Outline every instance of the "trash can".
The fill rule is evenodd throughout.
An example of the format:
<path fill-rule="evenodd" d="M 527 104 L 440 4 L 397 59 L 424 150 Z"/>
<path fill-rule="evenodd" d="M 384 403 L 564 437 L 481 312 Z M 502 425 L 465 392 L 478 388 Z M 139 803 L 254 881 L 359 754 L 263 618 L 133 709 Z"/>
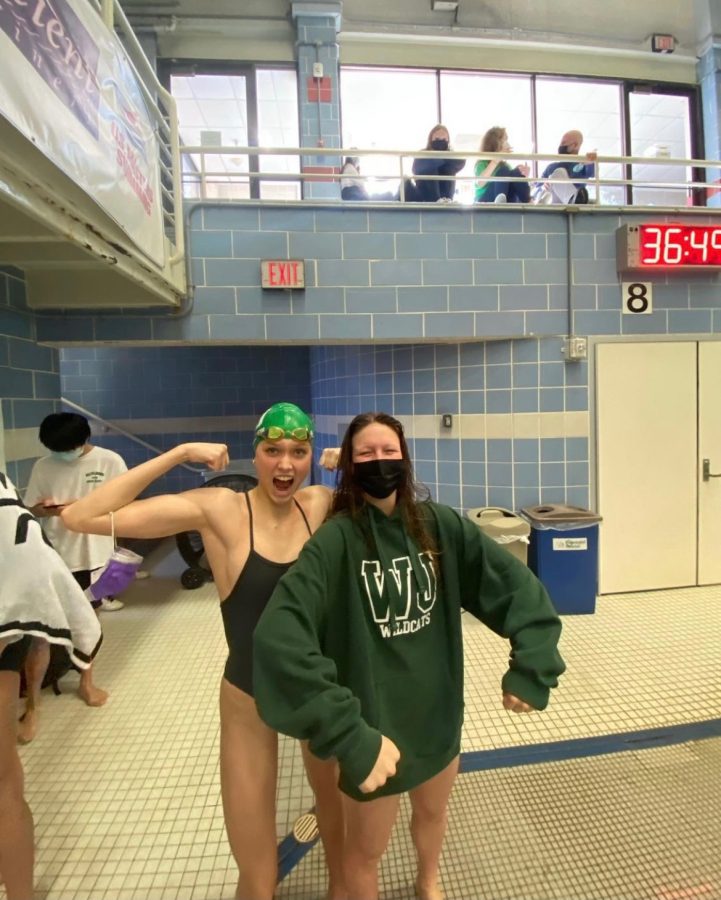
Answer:
<path fill-rule="evenodd" d="M 545 504 L 521 509 L 523 514 L 531 523 L 531 536 L 529 552 L 529 566 L 546 588 L 557 612 L 561 614 L 589 614 L 594 612 L 598 585 L 598 527 L 601 517 L 591 511 L 578 507 L 560 504 Z"/>
<path fill-rule="evenodd" d="M 506 549 L 525 564 L 527 563 L 527 550 L 531 528 L 527 521 L 507 509 L 492 507 L 483 507 L 468 510 L 467 516 L 475 522 L 484 533 Z"/>

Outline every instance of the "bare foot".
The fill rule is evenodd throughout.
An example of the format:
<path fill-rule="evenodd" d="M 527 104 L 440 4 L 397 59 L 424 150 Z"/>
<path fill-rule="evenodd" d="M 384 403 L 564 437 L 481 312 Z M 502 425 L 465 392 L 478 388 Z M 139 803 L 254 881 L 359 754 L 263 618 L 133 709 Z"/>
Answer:
<path fill-rule="evenodd" d="M 21 744 L 27 744 L 31 742 L 37 734 L 38 722 L 37 710 L 26 710 L 18 722 L 17 729 L 17 741 Z"/>
<path fill-rule="evenodd" d="M 336 885 L 337 886 L 329 885 L 328 891 L 326 895 L 326 900 L 349 900 L 349 896 L 345 887 Z"/>
<path fill-rule="evenodd" d="M 436 882 L 429 885 L 422 885 L 418 882 L 415 883 L 415 893 L 417 900 L 444 900 L 444 894 Z"/>
<path fill-rule="evenodd" d="M 78 689 L 78 694 L 87 705 L 93 707 L 98 707 L 104 705 L 110 695 L 107 692 L 95 686 L 87 686 L 81 684 Z"/>

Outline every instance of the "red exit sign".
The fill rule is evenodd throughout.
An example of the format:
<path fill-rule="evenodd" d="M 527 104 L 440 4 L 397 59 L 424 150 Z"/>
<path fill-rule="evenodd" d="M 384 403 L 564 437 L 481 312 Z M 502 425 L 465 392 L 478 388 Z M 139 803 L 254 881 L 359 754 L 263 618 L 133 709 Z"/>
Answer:
<path fill-rule="evenodd" d="M 261 287 L 265 289 L 293 289 L 304 288 L 305 284 L 304 275 L 304 260 L 261 260 Z"/>

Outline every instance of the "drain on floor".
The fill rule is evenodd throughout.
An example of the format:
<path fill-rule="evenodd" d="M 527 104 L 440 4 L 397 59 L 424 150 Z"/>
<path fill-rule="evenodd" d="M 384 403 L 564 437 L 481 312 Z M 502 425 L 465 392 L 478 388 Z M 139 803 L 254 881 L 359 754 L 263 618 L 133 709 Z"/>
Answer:
<path fill-rule="evenodd" d="M 300 843 L 309 843 L 314 841 L 319 837 L 319 832 L 316 817 L 314 813 L 310 812 L 302 815 L 295 821 L 292 832 L 296 840 Z"/>

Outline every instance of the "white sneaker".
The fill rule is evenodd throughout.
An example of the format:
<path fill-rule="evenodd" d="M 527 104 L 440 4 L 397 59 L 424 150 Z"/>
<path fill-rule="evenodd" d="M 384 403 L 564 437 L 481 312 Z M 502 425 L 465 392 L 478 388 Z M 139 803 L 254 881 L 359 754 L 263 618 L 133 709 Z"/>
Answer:
<path fill-rule="evenodd" d="M 104 611 L 117 611 L 122 609 L 125 605 L 123 602 L 115 598 L 103 598 L 99 607 L 99 610 Z"/>
<path fill-rule="evenodd" d="M 494 199 L 494 203 L 499 204 L 505 204 L 507 201 L 507 197 L 505 193 L 498 193 Z"/>

